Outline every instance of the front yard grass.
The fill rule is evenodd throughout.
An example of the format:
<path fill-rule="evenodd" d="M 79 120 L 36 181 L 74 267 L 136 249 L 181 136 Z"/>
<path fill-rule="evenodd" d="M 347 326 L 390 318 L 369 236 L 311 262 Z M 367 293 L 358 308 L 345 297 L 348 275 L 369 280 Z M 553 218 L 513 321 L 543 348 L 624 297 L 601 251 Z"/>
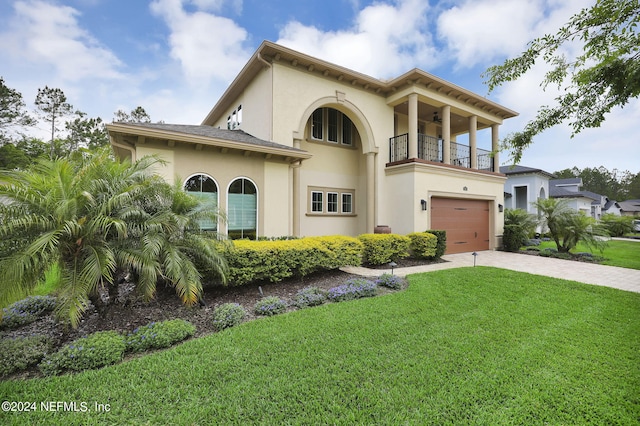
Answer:
<path fill-rule="evenodd" d="M 635 424 L 640 416 L 640 294 L 494 268 L 478 267 L 433 272 L 409 276 L 410 287 L 405 291 L 384 296 L 322 306 L 257 320 L 159 352 L 100 370 L 53 378 L 0 382 L 2 400 L 37 402 L 37 412 L 0 412 L 0 424 L 439 424 Z M 88 412 L 42 412 L 41 401 L 87 402 Z M 96 412 L 94 403 L 109 405 L 109 412 Z"/>
<path fill-rule="evenodd" d="M 606 265 L 623 267 L 633 269 L 640 269 L 640 242 L 632 241 L 610 240 L 607 246 L 602 253 L 598 250 L 593 250 L 581 243 L 578 244 L 576 248 L 571 251 L 572 253 L 585 252 L 593 253 L 594 255 L 603 257 L 606 259 L 601 263 Z M 556 248 L 556 244 L 553 241 L 541 242 L 539 247 L 541 250 L 545 248 Z"/>

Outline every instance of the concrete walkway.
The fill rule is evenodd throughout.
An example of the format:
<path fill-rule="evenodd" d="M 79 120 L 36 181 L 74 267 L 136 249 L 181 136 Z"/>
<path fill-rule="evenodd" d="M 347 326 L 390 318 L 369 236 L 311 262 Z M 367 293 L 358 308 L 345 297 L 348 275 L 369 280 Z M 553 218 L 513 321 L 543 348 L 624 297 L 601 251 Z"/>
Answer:
<path fill-rule="evenodd" d="M 488 266 L 576 281 L 584 283 L 605 286 L 640 293 L 640 270 L 594 264 L 529 255 L 496 251 L 480 251 L 476 258 L 476 266 Z M 470 253 L 445 255 L 441 258 L 446 261 L 442 263 L 403 268 L 397 268 L 393 271 L 396 275 L 405 276 L 409 274 L 462 267 L 472 267 L 474 263 L 474 256 Z M 346 272 L 366 276 L 378 276 L 386 272 L 390 274 L 391 270 L 370 269 L 361 267 L 346 267 L 341 269 Z"/>

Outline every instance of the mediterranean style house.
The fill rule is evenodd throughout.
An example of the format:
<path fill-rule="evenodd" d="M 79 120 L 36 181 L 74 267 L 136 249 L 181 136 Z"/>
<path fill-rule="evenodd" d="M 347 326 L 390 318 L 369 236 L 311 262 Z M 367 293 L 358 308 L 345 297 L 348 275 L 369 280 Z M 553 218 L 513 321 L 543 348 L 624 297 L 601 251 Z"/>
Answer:
<path fill-rule="evenodd" d="M 119 157 L 135 160 L 147 155 L 158 155 L 167 163 L 156 171 L 171 183 L 179 182 L 188 191 L 208 200 L 226 216 L 226 220 L 202 225 L 235 238 L 254 238 L 261 236 L 355 235 L 387 230 L 401 234 L 430 229 L 445 229 L 448 237 L 448 253 L 493 249 L 499 246 L 503 229 L 504 175 L 499 172 L 498 144 L 499 126 L 517 113 L 417 68 L 391 80 L 380 80 L 266 41 L 260 46 L 200 125 L 144 124 L 115 123 L 107 125 L 112 147 Z M 491 152 L 477 148 L 477 134 L 484 129 L 491 133 Z M 458 138 L 469 141 L 467 146 L 456 142 Z"/>

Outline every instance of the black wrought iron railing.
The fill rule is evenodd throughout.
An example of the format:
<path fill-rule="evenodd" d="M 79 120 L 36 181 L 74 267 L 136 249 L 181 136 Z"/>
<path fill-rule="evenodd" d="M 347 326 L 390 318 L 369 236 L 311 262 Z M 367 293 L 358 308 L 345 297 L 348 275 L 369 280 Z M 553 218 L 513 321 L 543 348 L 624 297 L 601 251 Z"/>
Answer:
<path fill-rule="evenodd" d="M 432 136 L 422 134 L 418 134 L 418 143 L 417 150 L 418 158 L 429 161 L 436 162 L 443 162 L 443 140 Z M 389 154 L 390 162 L 395 162 L 408 159 L 409 155 L 409 146 L 408 141 L 409 137 L 407 133 L 390 138 L 389 142 L 390 156 Z M 459 144 L 455 142 L 450 142 L 450 164 L 468 168 L 471 168 L 471 155 L 470 146 Z M 482 170 L 493 171 L 493 161 L 490 151 L 477 149 L 477 169 Z"/>

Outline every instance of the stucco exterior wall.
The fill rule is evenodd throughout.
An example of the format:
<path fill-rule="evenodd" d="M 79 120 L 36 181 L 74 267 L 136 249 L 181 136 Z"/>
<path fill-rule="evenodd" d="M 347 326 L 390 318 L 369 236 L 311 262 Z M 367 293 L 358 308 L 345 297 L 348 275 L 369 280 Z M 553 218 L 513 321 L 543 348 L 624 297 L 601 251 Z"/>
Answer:
<path fill-rule="evenodd" d="M 532 204 L 541 196 L 541 190 L 543 190 L 545 199 L 549 197 L 549 184 L 547 179 L 537 175 L 518 175 L 514 176 L 509 176 L 504 186 L 504 191 L 513 195 L 512 197 L 505 200 L 505 207 L 512 209 L 516 208 L 515 201 L 516 187 L 527 187 L 527 211 L 532 214 L 537 214 L 537 209 Z"/>

